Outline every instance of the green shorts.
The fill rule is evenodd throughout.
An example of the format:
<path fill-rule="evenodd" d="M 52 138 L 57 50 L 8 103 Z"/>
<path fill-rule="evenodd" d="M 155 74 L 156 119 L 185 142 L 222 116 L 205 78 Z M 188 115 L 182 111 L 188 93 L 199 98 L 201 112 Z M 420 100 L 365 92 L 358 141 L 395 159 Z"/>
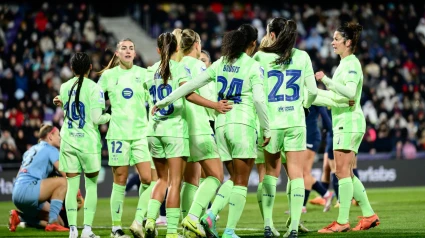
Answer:
<path fill-rule="evenodd" d="M 229 161 L 235 158 L 242 159 L 253 159 L 257 158 L 257 134 L 255 129 L 249 126 L 242 124 L 228 124 L 221 127 L 216 128 L 216 138 L 219 154 L 222 161 Z"/>
<path fill-rule="evenodd" d="M 165 158 L 188 157 L 190 153 L 189 152 L 189 138 L 175 137 L 150 136 L 148 137 L 150 153 L 153 158 Z"/>
<path fill-rule="evenodd" d="M 190 136 L 189 137 L 189 143 L 190 155 L 187 161 L 188 162 L 198 162 L 202 160 L 219 158 L 218 152 L 217 145 L 215 141 L 214 135 L 192 135 Z"/>
<path fill-rule="evenodd" d="M 151 156 L 149 152 L 148 142 L 146 138 L 135 140 L 116 140 L 108 139 L 107 141 L 108 147 L 109 159 L 108 166 L 132 166 L 139 163 L 146 162 L 152 162 Z"/>
<path fill-rule="evenodd" d="M 359 147 L 362 141 L 364 134 L 365 133 L 335 133 L 333 139 L 333 150 L 347 150 L 355 152 L 357 155 Z"/>
<path fill-rule="evenodd" d="M 62 140 L 60 145 L 59 166 L 59 170 L 66 173 L 92 173 L 100 171 L 101 167 L 101 155 L 100 151 L 95 153 L 86 153 L 80 152 L 78 148 L 74 147 Z"/>
<path fill-rule="evenodd" d="M 286 161 L 284 152 L 289 151 L 301 151 L 306 150 L 306 127 L 292 127 L 290 128 L 280 129 L 276 129 L 270 130 L 271 134 L 271 139 L 269 144 L 265 148 L 268 152 L 272 154 L 281 153 L 282 163 L 285 163 Z"/>
<path fill-rule="evenodd" d="M 255 160 L 255 164 L 265 164 L 264 149 L 264 147 L 261 147 L 262 142 L 261 145 L 259 142 L 259 145 L 257 147 L 257 158 Z"/>

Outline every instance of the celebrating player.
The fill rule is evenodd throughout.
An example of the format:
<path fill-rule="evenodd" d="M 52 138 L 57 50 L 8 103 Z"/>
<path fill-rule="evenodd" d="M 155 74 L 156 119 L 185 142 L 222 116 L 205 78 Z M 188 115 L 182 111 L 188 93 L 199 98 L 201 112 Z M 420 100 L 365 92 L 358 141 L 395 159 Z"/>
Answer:
<path fill-rule="evenodd" d="M 336 167 L 336 175 L 339 179 L 339 195 L 340 205 L 338 219 L 319 231 L 321 233 L 345 232 L 350 230 L 349 219 L 349 213 L 351 202 L 353 197 L 358 201 L 362 211 L 363 216 L 357 225 L 353 230 L 365 230 L 377 226 L 380 222 L 378 217 L 374 212 L 370 205 L 364 186 L 358 178 L 352 174 L 352 167 L 353 161 L 363 137 L 366 125 L 365 120 L 360 104 L 360 98 L 362 93 L 363 75 L 361 64 L 354 54 L 363 27 L 355 23 L 347 23 L 335 30 L 332 45 L 334 52 L 340 56 L 341 62 L 336 70 L 332 79 L 326 77 L 322 71 L 315 73 L 316 80 L 323 82 L 329 90 L 350 99 L 354 99 L 355 103 L 354 108 L 340 108 L 332 107 L 333 134 L 334 132 L 333 145 Z"/>

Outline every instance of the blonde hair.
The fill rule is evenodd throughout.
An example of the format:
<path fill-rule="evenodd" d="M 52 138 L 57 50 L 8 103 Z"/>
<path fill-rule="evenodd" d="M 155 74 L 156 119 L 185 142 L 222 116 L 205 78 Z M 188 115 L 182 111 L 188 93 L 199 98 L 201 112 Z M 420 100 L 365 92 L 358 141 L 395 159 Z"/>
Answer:
<path fill-rule="evenodd" d="M 39 130 L 39 138 L 38 142 L 40 142 L 42 140 L 46 139 L 49 133 L 54 132 L 52 131 L 56 128 L 54 126 L 50 125 L 42 124 Z"/>
<path fill-rule="evenodd" d="M 190 29 L 186 29 L 182 31 L 182 34 L 180 44 L 180 49 L 183 53 L 185 55 L 191 52 L 195 42 L 200 42 L 200 38 L 199 34 L 194 31 Z"/>
<path fill-rule="evenodd" d="M 176 59 L 177 63 L 178 61 L 179 63 L 184 56 L 183 52 L 180 49 L 180 45 L 182 37 L 182 34 L 183 30 L 178 28 L 175 28 L 172 33 L 175 37 L 177 41 L 177 46 Z"/>
<path fill-rule="evenodd" d="M 272 43 L 269 37 L 266 36 L 268 35 L 264 35 L 260 43 L 259 48 L 267 47 Z"/>

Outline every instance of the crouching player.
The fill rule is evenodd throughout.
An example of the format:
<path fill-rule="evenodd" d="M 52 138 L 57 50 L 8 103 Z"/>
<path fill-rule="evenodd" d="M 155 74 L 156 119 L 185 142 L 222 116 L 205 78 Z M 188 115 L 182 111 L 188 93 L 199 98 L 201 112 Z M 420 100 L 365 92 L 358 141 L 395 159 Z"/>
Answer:
<path fill-rule="evenodd" d="M 43 125 L 40 130 L 40 138 L 39 143 L 33 146 L 23 154 L 23 161 L 17 176 L 12 193 L 12 200 L 16 207 L 20 211 L 22 216 L 29 225 L 37 227 L 43 227 L 47 231 L 70 231 L 64 225 L 62 219 L 58 216 L 63 204 L 67 188 L 67 183 L 65 177 L 48 178 L 48 176 L 54 169 L 59 170 L 59 153 L 60 139 L 59 130 L 55 127 L 48 125 Z M 18 213 L 15 209 L 10 212 L 9 225 L 9 230 L 14 232 L 20 221 Z"/>

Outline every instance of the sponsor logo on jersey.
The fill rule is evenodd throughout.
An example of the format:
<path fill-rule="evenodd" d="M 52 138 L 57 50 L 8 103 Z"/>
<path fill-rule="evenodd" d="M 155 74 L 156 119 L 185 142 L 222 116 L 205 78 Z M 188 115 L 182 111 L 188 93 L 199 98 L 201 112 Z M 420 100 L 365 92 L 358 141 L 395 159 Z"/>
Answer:
<path fill-rule="evenodd" d="M 350 74 L 357 74 L 357 72 L 353 70 L 351 70 L 347 73 Z"/>
<path fill-rule="evenodd" d="M 133 94 L 133 90 L 130 88 L 125 88 L 124 90 L 123 88 L 122 95 L 125 99 L 129 99 L 132 98 Z"/>

